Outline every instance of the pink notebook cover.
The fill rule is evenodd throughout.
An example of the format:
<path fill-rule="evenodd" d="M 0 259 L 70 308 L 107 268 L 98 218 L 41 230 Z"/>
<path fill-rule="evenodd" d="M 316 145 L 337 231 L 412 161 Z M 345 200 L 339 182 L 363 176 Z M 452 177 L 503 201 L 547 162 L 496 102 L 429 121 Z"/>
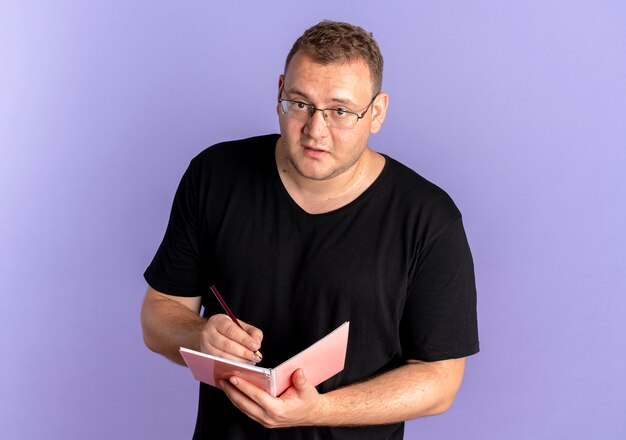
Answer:
<path fill-rule="evenodd" d="M 345 323 L 301 352 L 274 368 L 265 368 L 242 363 L 210 355 L 181 347 L 180 352 L 191 371 L 195 379 L 213 386 L 221 379 L 235 375 L 256 385 L 275 397 L 281 395 L 291 384 L 291 376 L 297 368 L 302 368 L 309 382 L 316 386 L 343 370 L 345 362 L 349 329 L 349 321 Z"/>

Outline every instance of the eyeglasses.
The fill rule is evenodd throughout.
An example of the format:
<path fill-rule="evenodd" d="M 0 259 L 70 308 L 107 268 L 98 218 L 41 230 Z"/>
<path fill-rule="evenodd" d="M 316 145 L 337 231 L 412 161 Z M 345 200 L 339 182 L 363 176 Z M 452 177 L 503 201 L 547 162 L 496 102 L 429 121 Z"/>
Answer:
<path fill-rule="evenodd" d="M 320 109 L 311 104 L 308 104 L 300 101 L 284 99 L 278 99 L 283 115 L 288 118 L 297 120 L 303 122 L 307 122 L 313 116 L 316 111 L 321 111 L 328 127 L 340 129 L 350 129 L 354 128 L 359 120 L 363 118 L 371 106 L 378 94 L 376 94 L 362 113 L 358 114 L 343 107 Z"/>

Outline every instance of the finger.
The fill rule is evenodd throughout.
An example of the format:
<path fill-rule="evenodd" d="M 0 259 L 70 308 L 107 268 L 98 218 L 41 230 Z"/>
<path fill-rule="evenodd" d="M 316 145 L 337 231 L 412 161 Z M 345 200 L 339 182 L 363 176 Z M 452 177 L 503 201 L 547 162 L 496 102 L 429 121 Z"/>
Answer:
<path fill-rule="evenodd" d="M 230 318 L 225 315 L 213 315 L 207 322 L 205 326 L 201 343 L 201 350 L 209 354 L 247 363 L 255 363 L 260 361 L 260 357 L 253 352 L 259 349 L 260 344 L 249 335 L 242 329 L 237 326 Z"/>
<path fill-rule="evenodd" d="M 234 341 L 250 350 L 255 351 L 260 348 L 260 342 L 255 339 L 243 329 L 238 326 L 233 322 L 226 322 L 225 324 L 218 327 L 218 331 L 228 339 Z"/>
<path fill-rule="evenodd" d="M 261 343 L 263 339 L 263 334 L 261 330 L 253 326 L 242 321 L 239 321 L 244 329 L 253 339 L 259 343 L 259 349 Z M 258 348 L 254 353 L 261 361 L 263 357 Z"/>
<path fill-rule="evenodd" d="M 263 338 L 263 332 L 259 329 L 256 327 L 245 322 L 240 320 L 239 322 L 247 333 L 255 340 L 260 344 L 262 342 Z"/>
<path fill-rule="evenodd" d="M 220 387 L 225 393 L 231 402 L 241 411 L 254 420 L 261 422 L 263 411 L 254 400 L 249 397 L 244 391 L 245 390 L 251 391 L 246 387 L 252 387 L 258 391 L 260 391 L 260 389 L 253 385 L 247 383 L 243 380 L 233 376 L 228 379 L 222 379 L 219 383 Z"/>
<path fill-rule="evenodd" d="M 216 326 L 217 330 L 228 339 L 232 340 L 249 349 L 250 350 L 255 351 L 260 348 L 260 341 L 252 337 L 248 332 L 237 325 L 229 318 L 225 315 L 221 315 L 228 319 L 220 319 Z M 243 323 L 242 326 L 252 327 L 250 325 Z"/>
<path fill-rule="evenodd" d="M 228 383 L 238 390 L 241 393 L 245 396 L 245 399 L 237 399 L 238 402 L 244 402 L 249 411 L 256 412 L 251 409 L 253 408 L 258 409 L 263 407 L 268 403 L 267 399 L 272 400 L 273 398 L 264 390 L 255 385 L 236 376 L 232 376 L 228 378 Z"/>

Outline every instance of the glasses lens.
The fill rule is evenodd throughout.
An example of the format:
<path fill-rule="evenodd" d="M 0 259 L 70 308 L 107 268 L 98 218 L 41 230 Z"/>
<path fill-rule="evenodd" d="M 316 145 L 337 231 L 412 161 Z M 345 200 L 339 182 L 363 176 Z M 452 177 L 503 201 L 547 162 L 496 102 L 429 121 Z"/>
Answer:
<path fill-rule="evenodd" d="M 300 102 L 295 101 L 283 100 L 281 103 L 282 110 L 285 115 L 290 118 L 301 120 L 306 120 L 310 117 L 311 113 L 310 106 Z"/>
<path fill-rule="evenodd" d="M 327 109 L 323 111 L 324 119 L 329 127 L 340 129 L 349 129 L 354 128 L 359 118 L 356 114 L 340 109 Z M 282 113 L 288 118 L 306 122 L 311 118 L 316 109 L 310 105 L 305 104 L 297 101 L 281 100 L 280 103 Z"/>
<path fill-rule="evenodd" d="M 326 120 L 329 126 L 336 128 L 343 129 L 350 129 L 354 127 L 358 119 L 358 116 L 352 113 L 342 110 L 336 110 L 330 109 L 325 111 Z"/>
<path fill-rule="evenodd" d="M 288 117 L 292 117 L 291 116 L 289 113 L 289 104 L 287 101 L 281 100 L 280 103 L 281 110 L 284 115 Z"/>

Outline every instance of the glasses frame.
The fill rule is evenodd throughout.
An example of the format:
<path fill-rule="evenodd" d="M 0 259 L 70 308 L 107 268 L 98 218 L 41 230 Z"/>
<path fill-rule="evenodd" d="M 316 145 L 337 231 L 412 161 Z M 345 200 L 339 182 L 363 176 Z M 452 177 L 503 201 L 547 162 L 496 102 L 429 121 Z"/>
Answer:
<path fill-rule="evenodd" d="M 335 127 L 329 124 L 328 118 L 326 112 L 327 111 L 336 111 L 336 108 L 327 108 L 321 109 L 316 107 L 312 104 L 310 104 L 297 100 L 292 100 L 288 99 L 280 98 L 280 95 L 282 95 L 283 90 L 282 87 L 279 96 L 278 103 L 280 106 L 282 114 L 287 117 L 287 112 L 285 112 L 281 102 L 295 103 L 305 105 L 309 112 L 309 119 L 312 118 L 316 111 L 321 111 L 324 120 L 327 126 L 332 128 L 345 129 L 353 129 L 356 125 L 365 115 L 368 111 L 372 105 L 374 101 L 378 96 L 381 92 L 377 92 L 373 97 L 365 109 L 360 114 L 349 110 L 345 110 L 346 113 L 353 115 L 357 117 L 356 121 L 353 126 L 349 128 Z"/>

